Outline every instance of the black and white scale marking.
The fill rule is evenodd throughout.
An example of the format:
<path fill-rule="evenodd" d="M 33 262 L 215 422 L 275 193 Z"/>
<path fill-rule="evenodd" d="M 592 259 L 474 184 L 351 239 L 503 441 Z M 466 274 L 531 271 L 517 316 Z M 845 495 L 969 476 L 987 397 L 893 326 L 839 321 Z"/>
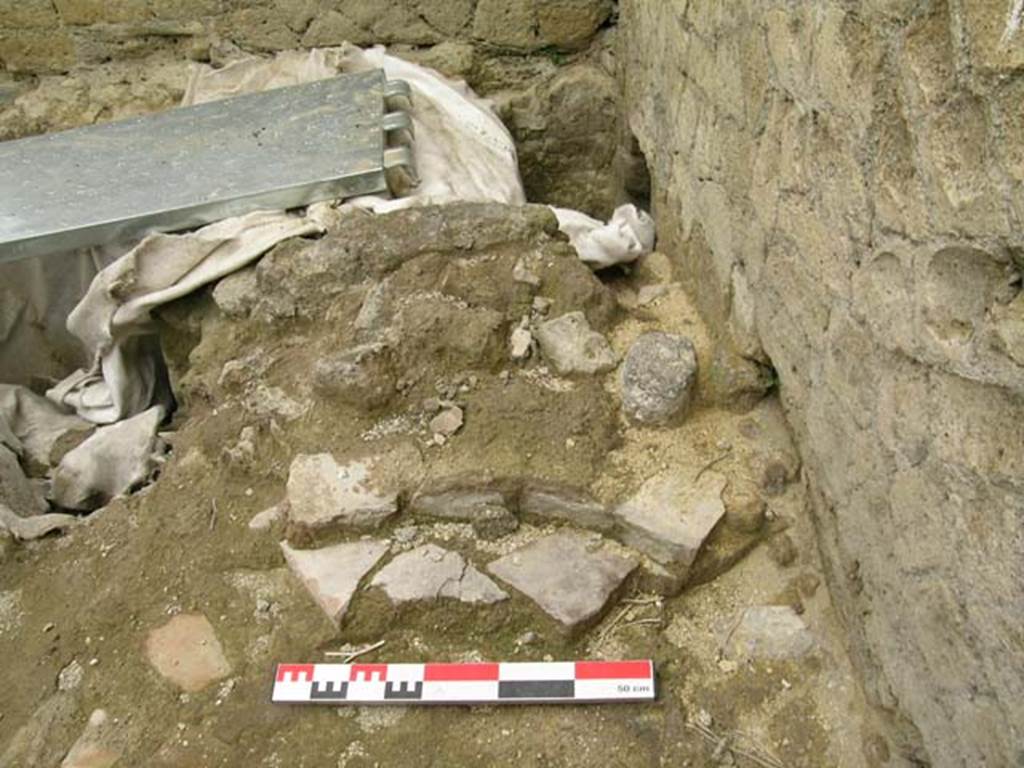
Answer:
<path fill-rule="evenodd" d="M 654 664 L 651 660 L 606 662 L 602 661 L 493 663 L 363 664 L 281 664 L 277 667 L 272 701 L 276 703 L 347 704 L 446 704 L 643 702 L 655 700 Z"/>

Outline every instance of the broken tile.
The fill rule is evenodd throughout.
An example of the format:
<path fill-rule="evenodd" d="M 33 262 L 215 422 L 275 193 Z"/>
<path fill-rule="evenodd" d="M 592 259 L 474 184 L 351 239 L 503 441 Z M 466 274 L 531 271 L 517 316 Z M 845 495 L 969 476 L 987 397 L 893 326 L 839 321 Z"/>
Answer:
<path fill-rule="evenodd" d="M 213 627 L 203 614 L 182 614 L 174 617 L 163 626 L 151 631 L 146 639 L 145 650 L 147 658 L 151 664 L 161 675 L 186 692 L 197 692 L 230 674 L 231 669 Z"/>
<path fill-rule="evenodd" d="M 332 622 L 340 624 L 362 579 L 388 551 L 388 544 L 379 541 L 366 540 L 330 546 L 313 550 L 298 550 L 282 542 L 281 547 L 288 564 Z"/>
<path fill-rule="evenodd" d="M 613 594 L 638 565 L 638 559 L 625 557 L 603 550 L 600 537 L 565 531 L 553 534 L 525 546 L 487 566 L 490 572 L 534 601 L 546 612 L 570 630 L 598 618 Z"/>
<path fill-rule="evenodd" d="M 335 525 L 354 528 L 373 528 L 398 511 L 398 493 L 384 491 L 374 488 L 371 478 L 373 460 L 357 461 L 340 466 L 331 455 L 326 453 L 315 455 L 299 455 L 292 461 L 287 485 L 288 521 L 301 528 L 316 530 Z"/>
<path fill-rule="evenodd" d="M 634 497 L 615 509 L 614 514 L 622 527 L 622 541 L 666 565 L 680 565 L 687 568 L 693 564 L 703 544 L 726 512 L 721 496 L 727 480 L 719 473 L 707 472 L 695 484 L 678 474 L 662 474 L 649 479 Z"/>
<path fill-rule="evenodd" d="M 99 709 L 93 711 L 83 732 L 71 748 L 61 764 L 61 768 L 112 768 L 121 757 L 121 752 L 113 742 L 115 742 L 114 725 L 106 711 Z"/>
<path fill-rule="evenodd" d="M 408 602 L 452 598 L 462 602 L 490 604 L 507 599 L 508 595 L 490 579 L 464 560 L 459 553 L 447 550 L 432 544 L 427 544 L 397 556 L 376 574 L 370 585 L 381 587 L 392 601 L 397 604 Z"/>
<path fill-rule="evenodd" d="M 808 654 L 815 647 L 815 640 L 801 617 L 789 606 L 752 606 L 744 611 L 739 621 L 731 630 L 724 645 L 723 654 L 726 658 L 736 660 L 760 659 L 773 660 L 796 659 Z"/>

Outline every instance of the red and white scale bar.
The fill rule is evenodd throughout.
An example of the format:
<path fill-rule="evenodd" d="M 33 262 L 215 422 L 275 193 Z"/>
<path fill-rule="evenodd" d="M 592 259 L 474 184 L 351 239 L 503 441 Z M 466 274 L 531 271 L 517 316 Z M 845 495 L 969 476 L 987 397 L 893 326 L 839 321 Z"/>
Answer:
<path fill-rule="evenodd" d="M 654 664 L 649 660 L 638 661 L 587 661 L 565 662 L 384 664 L 280 664 L 277 668 L 272 699 L 275 703 L 344 704 L 454 704 L 650 702 L 655 698 Z"/>

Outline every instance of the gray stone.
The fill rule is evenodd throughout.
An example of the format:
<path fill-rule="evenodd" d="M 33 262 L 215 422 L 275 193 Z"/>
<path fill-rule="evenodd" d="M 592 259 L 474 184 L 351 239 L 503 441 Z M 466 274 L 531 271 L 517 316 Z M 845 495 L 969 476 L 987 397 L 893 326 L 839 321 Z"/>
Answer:
<path fill-rule="evenodd" d="M 460 475 L 432 481 L 419 490 L 411 500 L 409 510 L 413 515 L 470 522 L 492 515 L 495 509 L 511 515 L 503 491 L 493 482 Z"/>
<path fill-rule="evenodd" d="M 16 514 L 22 517 L 27 517 L 45 512 L 47 508 L 46 501 L 25 475 L 16 455 L 4 445 L 0 445 L 0 504 L 5 504 Z"/>
<path fill-rule="evenodd" d="M 78 688 L 81 684 L 84 677 L 84 669 L 77 660 L 73 660 L 62 669 L 58 675 L 58 691 L 70 691 Z"/>
<path fill-rule="evenodd" d="M 519 513 L 525 517 L 547 521 L 552 520 L 569 522 L 576 526 L 600 531 L 608 530 L 614 527 L 615 521 L 607 507 L 582 490 L 561 484 L 536 481 L 528 481 L 523 487 L 519 501 Z"/>
<path fill-rule="evenodd" d="M 271 529 L 273 525 L 286 518 L 287 511 L 281 503 L 268 508 L 257 514 L 252 518 L 248 524 L 249 530 L 260 531 L 266 531 Z"/>
<path fill-rule="evenodd" d="M 604 550 L 598 537 L 567 531 L 553 534 L 525 546 L 488 565 L 490 572 L 531 599 L 565 628 L 572 630 L 598 619 L 613 594 L 638 565 L 638 559 L 618 555 Z"/>
<path fill-rule="evenodd" d="M 79 522 L 78 518 L 72 515 L 55 513 L 43 514 L 37 514 L 26 517 L 17 516 L 5 503 L 0 502 L 0 533 L 7 532 L 16 539 L 26 541 L 40 538 L 56 530 L 61 530 L 72 527 Z"/>
<path fill-rule="evenodd" d="M 472 604 L 490 604 L 507 599 L 508 595 L 456 552 L 445 550 L 433 544 L 426 544 L 413 550 L 400 554 L 378 572 L 370 584 L 382 588 L 394 603 L 435 600 L 441 598 L 449 598 Z"/>
<path fill-rule="evenodd" d="M 561 375 L 592 375 L 609 371 L 617 365 L 616 355 L 603 335 L 592 330 L 584 314 L 578 311 L 566 314 L 540 324 L 537 329 L 536 336 L 544 355 Z"/>
<path fill-rule="evenodd" d="M 463 426 L 464 416 L 462 409 L 457 406 L 452 406 L 442 411 L 431 420 L 430 425 L 430 430 L 435 434 L 439 434 L 445 437 L 449 437 L 455 434 Z"/>
<path fill-rule="evenodd" d="M 692 342 L 687 338 L 661 332 L 650 332 L 640 336 L 630 348 L 621 371 L 623 410 L 633 422 L 652 425 L 667 423 L 684 412 L 690 404 L 697 375 L 697 356 Z"/>
<path fill-rule="evenodd" d="M 481 511 L 471 522 L 473 529 L 478 538 L 485 540 L 496 540 L 515 532 L 519 527 L 519 519 L 507 509 L 499 507 L 495 507 Z"/>
<path fill-rule="evenodd" d="M 340 625 L 352 599 L 363 577 L 381 560 L 388 550 L 388 545 L 384 541 L 363 540 L 355 542 L 344 543 L 313 550 L 296 550 L 285 542 L 281 542 L 282 551 L 289 566 L 310 593 L 315 601 L 334 624 Z"/>
<path fill-rule="evenodd" d="M 230 318 L 247 317 L 259 296 L 257 273 L 255 267 L 248 267 L 228 275 L 218 282 L 211 293 L 217 306 Z"/>
<path fill-rule="evenodd" d="M 298 455 L 291 464 L 287 486 L 288 521 L 296 527 L 310 531 L 336 526 L 361 529 L 374 528 L 398 511 L 398 493 L 378 489 L 373 486 L 372 471 L 374 460 L 357 461 L 341 466 L 330 454 Z"/>
<path fill-rule="evenodd" d="M 179 614 L 162 626 L 151 631 L 145 640 L 145 651 L 147 659 L 157 672 L 181 689 L 189 693 L 200 691 L 212 683 L 229 675 L 231 669 L 213 627 L 203 614 Z"/>
<path fill-rule="evenodd" d="M 669 291 L 669 286 L 662 284 L 656 284 L 654 285 L 646 285 L 641 287 L 637 294 L 637 302 L 638 306 L 643 307 L 653 304 L 663 297 L 667 295 Z"/>
<path fill-rule="evenodd" d="M 533 337 L 529 329 L 520 327 L 513 330 L 510 339 L 510 355 L 513 360 L 523 360 L 529 357 L 533 342 Z"/>
<path fill-rule="evenodd" d="M 661 564 L 689 568 L 696 559 L 703 544 L 725 513 L 725 507 L 721 497 L 727 480 L 720 474 L 708 471 L 695 484 L 686 478 L 672 474 L 657 475 L 646 482 L 635 496 L 615 509 L 614 514 L 621 527 L 623 541 L 648 555 Z"/>
<path fill-rule="evenodd" d="M 313 367 L 313 380 L 317 391 L 351 405 L 369 409 L 382 407 L 395 395 L 396 381 L 388 345 L 374 342 L 361 345 L 337 355 L 327 357 L 317 360 Z"/>
<path fill-rule="evenodd" d="M 726 510 L 725 522 L 730 528 L 743 533 L 754 534 L 761 530 L 766 520 L 767 506 L 758 486 L 754 481 L 747 479 L 732 479 L 729 483 L 723 497 Z"/>
<path fill-rule="evenodd" d="M 758 606 L 745 609 L 738 623 L 733 627 L 724 644 L 723 655 L 727 658 L 735 660 L 763 659 L 768 660 L 783 660 L 800 658 L 810 652 L 815 646 L 814 638 L 801 617 L 789 606 Z"/>

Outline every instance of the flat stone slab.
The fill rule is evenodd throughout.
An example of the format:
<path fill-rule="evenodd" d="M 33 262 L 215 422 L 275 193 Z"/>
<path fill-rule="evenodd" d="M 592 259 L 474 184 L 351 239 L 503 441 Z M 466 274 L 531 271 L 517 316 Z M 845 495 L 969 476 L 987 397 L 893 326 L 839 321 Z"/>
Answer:
<path fill-rule="evenodd" d="M 528 481 L 524 484 L 519 501 L 519 512 L 526 518 L 567 521 L 577 526 L 599 531 L 610 530 L 614 525 L 614 519 L 606 506 L 598 502 L 585 491 L 562 484 L 536 481 Z"/>
<path fill-rule="evenodd" d="M 299 455 L 292 461 L 287 487 L 288 522 L 309 530 L 318 530 L 333 526 L 363 529 L 373 528 L 398 511 L 398 493 L 384 491 L 374 488 L 371 480 L 372 460 L 352 462 L 346 465 L 339 465 L 331 454 Z"/>
<path fill-rule="evenodd" d="M 490 579 L 464 560 L 459 553 L 447 550 L 432 544 L 426 544 L 397 556 L 375 575 L 370 585 L 382 588 L 394 604 L 450 598 L 472 604 L 491 604 L 507 599 L 508 595 Z"/>
<path fill-rule="evenodd" d="M 620 556 L 602 549 L 602 540 L 596 536 L 566 531 L 549 535 L 489 564 L 487 569 L 500 579 L 524 594 L 565 627 L 571 630 L 598 618 L 614 592 L 635 569 L 639 563 L 636 558 Z"/>
<path fill-rule="evenodd" d="M 550 361 L 560 375 L 594 375 L 612 370 L 618 363 L 617 357 L 605 337 L 592 329 L 583 313 L 578 311 L 566 314 L 540 324 L 536 331 L 536 337 L 545 358 Z"/>
<path fill-rule="evenodd" d="M 231 669 L 213 627 L 203 614 L 181 614 L 174 617 L 164 625 L 149 632 L 145 644 L 145 651 L 148 661 L 161 675 L 186 692 L 196 692 L 229 675 Z"/>
<path fill-rule="evenodd" d="M 485 539 L 499 538 L 515 530 L 518 526 L 518 520 L 506 501 L 505 491 L 498 484 L 486 479 L 480 479 L 469 476 L 458 475 L 431 481 L 418 491 L 410 502 L 409 511 L 416 516 L 471 522 L 478 535 Z"/>
<path fill-rule="evenodd" d="M 707 472 L 693 484 L 687 478 L 674 474 L 657 475 L 646 482 L 635 496 L 615 509 L 614 514 L 620 524 L 622 541 L 643 552 L 663 565 L 691 567 L 705 541 L 725 514 L 725 507 L 721 497 L 727 481 L 725 477 L 717 473 Z"/>
<path fill-rule="evenodd" d="M 736 660 L 759 659 L 774 660 L 797 659 L 809 653 L 816 645 L 815 640 L 802 618 L 789 606 L 754 606 L 746 609 L 730 633 L 724 645 L 724 657 Z"/>
<path fill-rule="evenodd" d="M 301 550 L 293 548 L 285 542 L 280 543 L 287 563 L 331 621 L 340 626 L 352 598 L 364 576 L 383 558 L 389 547 L 385 542 L 366 540 L 335 545 L 313 550 Z"/>

